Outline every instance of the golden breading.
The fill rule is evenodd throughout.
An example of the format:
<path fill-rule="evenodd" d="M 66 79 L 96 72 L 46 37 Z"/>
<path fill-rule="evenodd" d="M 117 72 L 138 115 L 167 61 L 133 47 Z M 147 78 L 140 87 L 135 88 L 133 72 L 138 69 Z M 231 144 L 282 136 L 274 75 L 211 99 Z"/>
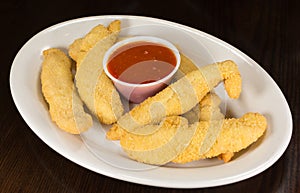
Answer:
<path fill-rule="evenodd" d="M 218 158 L 222 160 L 226 163 L 232 160 L 232 159 L 234 155 L 234 153 L 232 152 L 225 152 L 227 153 L 223 153 L 218 156 Z"/>
<path fill-rule="evenodd" d="M 223 62 L 209 65 L 202 67 L 198 70 L 192 71 L 154 96 L 147 99 L 127 113 L 120 117 L 117 123 L 124 129 L 130 132 L 134 132 L 137 134 L 150 134 L 143 130 L 138 130 L 141 126 L 149 124 L 155 124 L 160 122 L 165 116 L 180 115 L 185 113 L 191 109 L 210 91 L 223 80 L 225 80 L 225 84 L 229 84 L 236 88 L 231 88 L 225 85 L 226 90 L 229 96 L 237 99 L 241 91 L 241 78 L 236 64 L 232 61 L 225 61 Z"/>
<path fill-rule="evenodd" d="M 187 118 L 190 124 L 192 124 L 198 121 L 209 121 L 222 119 L 225 117 L 224 116 L 221 112 L 219 106 L 221 102 L 221 99 L 214 93 L 208 93 L 195 107 L 188 112 L 184 114 L 183 113 L 183 117 Z M 233 152 L 225 152 L 217 157 L 225 162 L 228 162 L 233 158 L 234 154 Z M 214 133 L 214 134 L 210 144 L 207 145 L 203 151 L 205 151 L 211 147 L 216 139 L 214 139 L 218 136 L 218 132 Z M 211 129 L 212 133 L 216 131 Z"/>
<path fill-rule="evenodd" d="M 224 118 L 223 114 L 220 111 L 219 107 L 218 107 L 221 102 L 220 98 L 214 93 L 209 93 L 200 101 L 199 105 L 197 105 L 191 110 L 182 116 L 186 118 L 190 124 L 195 122 L 201 120 L 207 121 L 213 119 L 217 119 Z M 106 134 L 106 138 L 110 140 L 120 140 L 121 137 L 126 131 L 119 126 L 118 124 L 114 124 L 109 130 Z"/>
<path fill-rule="evenodd" d="M 198 69 L 199 67 L 195 65 L 191 59 L 184 55 L 185 54 L 180 53 L 181 61 L 180 66 L 177 72 L 175 73 L 174 78 L 175 81 L 178 80 L 190 72 L 191 72 Z"/>
<path fill-rule="evenodd" d="M 213 93 L 208 93 L 193 109 L 183 115 L 186 119 L 187 118 L 190 124 L 201 121 L 206 121 L 210 122 L 208 130 L 205 137 L 205 141 L 201 147 L 200 149 L 200 153 L 204 153 L 208 151 L 212 146 L 215 142 L 217 138 L 221 131 L 221 126 L 222 122 L 225 117 L 221 112 L 219 106 L 221 102 L 221 100 L 217 94 Z M 215 121 L 215 120 L 219 120 L 220 121 Z"/>
<path fill-rule="evenodd" d="M 116 20 L 111 23 L 108 28 L 101 25 L 99 25 L 92 29 L 85 37 L 74 42 L 70 47 L 69 53 L 73 59 L 77 61 L 77 69 L 75 78 L 76 80 L 76 84 L 80 96 L 89 109 L 96 115 L 100 122 L 107 124 L 111 124 L 117 121 L 118 118 L 122 115 L 124 111 L 119 94 L 111 81 L 103 71 L 102 62 L 105 52 L 116 42 L 120 29 L 120 21 Z M 81 49 L 77 49 L 79 45 Z"/>
<path fill-rule="evenodd" d="M 79 64 L 80 65 L 83 59 L 86 55 L 88 51 L 94 47 L 97 43 L 98 42 L 109 35 L 113 33 L 119 33 L 120 29 L 120 20 L 114 20 L 109 24 L 107 28 L 101 24 L 98 25 L 93 28 L 82 38 L 76 39 L 69 47 L 69 54 L 72 59 L 77 62 L 77 68 Z"/>
<path fill-rule="evenodd" d="M 72 63 L 65 53 L 58 49 L 53 48 L 43 51 L 44 59 L 42 64 L 41 79 L 42 88 L 42 92 L 46 100 L 49 105 L 49 110 L 51 118 L 58 126 L 58 127 L 67 132 L 74 134 L 78 134 L 86 130 L 92 126 L 92 117 L 88 114 L 84 112 L 83 105 L 78 95 L 74 86 L 72 75 L 71 68 Z"/>
<path fill-rule="evenodd" d="M 162 165 L 169 162 L 173 159 L 187 147 L 194 134 L 196 129 L 188 128 L 188 123 L 186 119 L 182 117 L 178 116 L 170 116 L 172 117 L 167 117 L 158 125 L 153 125 L 153 127 L 159 127 L 159 129 L 154 133 L 150 135 L 144 135 L 146 136 L 132 134 L 127 132 L 122 137 L 120 141 L 121 146 L 130 158 L 137 161 L 149 164 Z"/>
<path fill-rule="evenodd" d="M 194 122 L 203 121 L 207 121 L 219 119 L 223 119 L 225 117 L 224 116 L 221 112 L 219 106 L 221 102 L 221 100 L 217 94 L 213 93 L 208 93 L 200 102 L 200 103 L 196 105 L 196 106 L 186 113 L 182 115 L 183 117 L 187 118 L 190 124 L 193 124 Z"/>
<path fill-rule="evenodd" d="M 80 50 L 82 43 L 82 42 L 84 38 L 79 38 L 75 40 L 74 41 L 69 47 L 68 52 L 68 53 L 71 58 L 75 61 L 79 60 L 78 59 L 79 54 L 80 56 L 79 52 L 80 54 Z"/>
<path fill-rule="evenodd" d="M 241 92 L 242 79 L 241 78 L 237 65 L 235 65 L 233 61 L 229 60 L 222 62 L 222 64 L 218 62 L 218 68 L 220 73 L 224 80 L 224 86 L 227 93 L 231 98 L 235 99 L 239 98 L 239 96 Z"/>
<path fill-rule="evenodd" d="M 172 116 L 170 117 L 166 117 L 163 121 L 156 125 L 151 125 L 154 127 L 158 127 L 159 129 L 154 133 L 150 135 L 144 136 L 146 135 L 137 135 L 130 133 L 126 132 L 122 137 L 120 140 L 120 143 L 123 149 L 130 150 L 139 151 L 143 151 L 156 149 L 169 142 L 175 134 L 177 130 L 179 125 L 183 124 L 187 129 L 188 123 L 186 119 L 182 118 L 179 116 Z"/>
<path fill-rule="evenodd" d="M 111 128 L 106 132 L 106 139 L 111 140 L 120 140 L 122 135 L 127 131 L 123 129 L 117 124 L 113 124 Z"/>
<path fill-rule="evenodd" d="M 190 126 L 197 128 L 196 134 L 195 134 L 188 147 L 176 158 L 171 162 L 180 163 L 185 163 L 201 159 L 210 158 L 218 156 L 223 153 L 233 152 L 237 152 L 247 147 L 256 141 L 260 137 L 262 136 L 265 131 L 267 127 L 267 123 L 266 118 L 262 115 L 258 113 L 248 113 L 238 119 L 233 118 L 229 119 L 225 119 L 222 125 L 222 130 L 216 141 L 209 151 L 201 155 L 199 154 L 200 150 L 202 144 L 208 129 L 210 123 L 206 121 L 201 121 Z"/>

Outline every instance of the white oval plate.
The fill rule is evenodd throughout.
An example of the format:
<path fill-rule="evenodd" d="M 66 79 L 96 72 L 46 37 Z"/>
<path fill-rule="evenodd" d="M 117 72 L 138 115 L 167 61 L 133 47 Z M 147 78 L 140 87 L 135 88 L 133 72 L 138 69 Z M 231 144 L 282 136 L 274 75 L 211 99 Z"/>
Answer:
<path fill-rule="evenodd" d="M 292 118 L 290 110 L 284 96 L 279 88 L 269 75 L 254 61 L 239 50 L 212 36 L 195 29 L 168 21 L 153 18 L 134 16 L 117 16 L 100 16 L 77 19 L 61 23 L 48 28 L 35 35 L 22 47 L 16 56 L 11 67 L 10 84 L 13 99 L 20 113 L 30 128 L 50 147 L 68 159 L 95 172 L 114 178 L 136 183 L 161 187 L 182 188 L 196 188 L 217 186 L 237 182 L 251 177 L 265 170 L 278 160 L 288 146 L 292 132 Z M 51 120 L 47 110 L 47 106 L 41 93 L 40 74 L 43 50 L 52 47 L 57 47 L 66 50 L 73 40 L 86 34 L 91 28 L 100 23 L 106 25 L 114 19 L 120 19 L 122 23 L 122 30 L 121 35 L 155 35 L 166 39 L 179 46 L 181 50 L 200 65 L 230 59 L 235 61 L 239 66 L 243 80 L 243 90 L 239 100 L 230 100 L 225 98 L 227 107 L 231 115 L 238 117 L 249 111 L 262 113 L 267 117 L 268 123 L 267 131 L 263 138 L 242 153 L 229 163 L 224 164 L 216 160 L 207 160 L 181 166 L 174 164 L 158 167 L 140 167 L 137 162 L 131 163 L 122 153 L 118 145 L 106 146 L 104 130 L 93 128 L 83 135 L 72 135 L 59 130 Z M 100 160 L 98 153 L 104 158 Z"/>

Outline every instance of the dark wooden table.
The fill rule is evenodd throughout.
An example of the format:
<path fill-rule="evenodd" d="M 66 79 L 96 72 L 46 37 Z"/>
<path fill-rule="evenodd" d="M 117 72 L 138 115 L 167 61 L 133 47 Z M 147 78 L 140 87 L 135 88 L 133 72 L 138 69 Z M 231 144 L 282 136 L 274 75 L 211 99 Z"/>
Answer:
<path fill-rule="evenodd" d="M 1 46 L 0 57 L 1 61 L 0 80 L 1 105 L 0 112 L 0 192 L 139 192 L 143 193 L 150 192 L 219 192 L 224 193 L 241 192 L 246 193 L 277 192 L 300 193 L 300 113 L 299 92 L 300 72 L 300 1 L 219 1 L 215 0 L 205 1 L 192 0 L 170 1 L 137 1 L 132 0 L 122 1 L 111 0 L 83 1 L 53 1 L 5 0 L 0 2 L 1 30 Z M 41 30 L 52 25 L 63 21 L 80 17 L 106 14 L 120 14 L 150 16 L 177 22 L 201 30 L 217 37 L 236 47 L 248 55 L 261 65 L 272 77 L 282 90 L 290 106 L 293 117 L 293 134 L 290 144 L 281 158 L 271 167 L 265 171 L 249 179 L 236 183 L 219 187 L 187 190 L 160 188 L 135 184 L 110 178 L 90 171 L 68 160 L 51 149 L 31 131 L 18 112 L 11 97 L 9 86 L 9 73 L 12 62 L 17 52 L 28 39 Z"/>

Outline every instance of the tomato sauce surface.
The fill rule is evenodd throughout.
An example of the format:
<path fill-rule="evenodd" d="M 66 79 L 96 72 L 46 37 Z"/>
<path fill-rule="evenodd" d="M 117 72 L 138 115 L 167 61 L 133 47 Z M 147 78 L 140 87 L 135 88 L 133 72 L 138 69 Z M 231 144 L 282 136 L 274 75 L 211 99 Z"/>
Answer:
<path fill-rule="evenodd" d="M 149 83 L 154 82 L 163 78 L 173 71 L 176 65 L 176 57 L 172 51 L 168 48 L 162 45 L 148 42 L 144 42 L 140 42 L 130 43 L 116 50 L 110 57 L 108 61 L 107 67 L 112 76 L 120 80 L 128 83 L 141 84 Z"/>

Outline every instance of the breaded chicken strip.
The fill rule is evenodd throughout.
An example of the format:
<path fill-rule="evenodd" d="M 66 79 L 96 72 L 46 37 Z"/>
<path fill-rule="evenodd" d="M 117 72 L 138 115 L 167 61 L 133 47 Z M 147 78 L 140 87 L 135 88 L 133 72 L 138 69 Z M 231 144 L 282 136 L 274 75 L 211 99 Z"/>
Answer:
<path fill-rule="evenodd" d="M 51 118 L 58 126 L 58 127 L 67 132 L 74 134 L 78 134 L 86 130 L 92 126 L 92 118 L 89 114 L 85 113 L 83 108 L 83 104 L 78 95 L 75 88 L 73 81 L 71 69 L 72 61 L 68 58 L 66 54 L 59 49 L 51 48 L 43 52 L 44 60 L 42 64 L 41 79 L 42 88 L 42 92 L 46 100 L 49 105 L 49 110 Z"/>
<path fill-rule="evenodd" d="M 224 118 L 224 115 L 222 114 L 220 109 L 219 106 L 221 104 L 221 100 L 219 96 L 217 94 L 213 93 L 208 93 L 198 104 L 189 111 L 181 116 L 186 117 L 189 122 L 189 124 L 193 124 L 194 122 L 205 121 L 209 121 L 213 120 L 222 119 Z"/>
<path fill-rule="evenodd" d="M 196 134 L 194 136 L 188 147 L 176 158 L 171 162 L 180 163 L 185 163 L 202 159 L 215 157 L 225 153 L 237 152 L 248 147 L 250 145 L 263 135 L 267 127 L 267 123 L 266 118 L 262 115 L 258 113 L 248 113 L 238 119 L 234 118 L 229 119 L 225 119 L 222 125 L 222 130 L 216 141 L 209 151 L 203 154 L 199 154 L 200 149 L 210 124 L 214 124 L 206 121 L 202 121 L 189 126 L 197 128 Z"/>
<path fill-rule="evenodd" d="M 77 62 L 76 83 L 80 96 L 89 109 L 96 115 L 100 122 L 107 124 L 111 124 L 117 121 L 118 118 L 122 115 L 124 111 L 119 94 L 111 81 L 103 71 L 102 64 L 103 57 L 106 51 L 116 42 L 120 29 L 120 21 L 115 19 L 107 28 L 102 25 L 99 25 L 94 28 L 83 38 L 75 40 L 69 48 L 69 55 Z"/>
<path fill-rule="evenodd" d="M 207 121 L 215 119 L 219 119 L 224 118 L 224 115 L 220 112 L 220 108 L 218 107 L 221 102 L 220 98 L 214 93 L 208 93 L 200 102 L 200 103 L 193 108 L 193 109 L 182 115 L 184 117 L 188 120 L 189 124 L 200 121 Z M 126 130 L 122 129 L 118 124 L 115 124 L 114 126 L 110 128 L 108 132 L 106 134 L 106 138 L 110 140 L 119 140 Z"/>
<path fill-rule="evenodd" d="M 160 124 L 151 126 L 160 128 L 155 133 L 146 136 L 136 135 L 131 133 L 125 132 L 127 133 L 121 137 L 120 143 L 123 149 L 131 159 L 141 162 L 149 164 L 161 165 L 165 164 L 169 162 L 178 156 L 188 145 L 195 134 L 196 128 L 189 128 L 187 120 L 185 118 L 178 116 L 173 116 L 169 117 L 166 117 Z"/>
<path fill-rule="evenodd" d="M 223 80 L 224 80 L 225 88 L 228 94 L 232 98 L 238 98 L 241 91 L 241 78 L 236 64 L 232 61 L 227 61 L 213 64 L 202 67 L 198 70 L 192 71 L 154 96 L 150 97 L 134 108 L 130 112 L 123 115 L 118 121 L 118 125 L 129 132 L 132 132 L 138 134 L 145 135 L 156 131 L 149 129 L 150 130 L 140 129 L 143 126 L 149 124 L 155 124 L 160 122 L 165 116 L 180 115 L 185 113 L 190 110 L 209 92 Z"/>
<path fill-rule="evenodd" d="M 169 116 L 171 117 L 166 117 L 163 121 L 156 125 L 151 125 L 154 127 L 159 127 L 159 129 L 154 135 L 154 133 L 148 136 L 138 135 L 132 134 L 128 132 L 125 133 L 120 140 L 120 143 L 123 149 L 129 150 L 142 151 L 157 149 L 158 148 L 170 141 L 175 134 L 179 126 L 181 125 L 185 127 L 185 130 L 188 126 L 188 123 L 186 119 L 182 117 L 178 116 Z"/>
<path fill-rule="evenodd" d="M 221 100 L 217 94 L 213 93 L 208 93 L 193 109 L 182 115 L 188 119 L 190 124 L 201 121 L 205 121 L 215 123 L 213 124 L 209 124 L 209 127 L 205 137 L 204 142 L 200 149 L 200 154 L 202 154 L 206 152 L 212 147 L 221 131 L 222 127 L 222 121 L 223 121 L 225 117 L 221 112 L 219 105 L 221 104 Z M 218 120 L 220 121 L 215 121 Z"/>
<path fill-rule="evenodd" d="M 71 58 L 78 63 L 78 59 L 80 56 L 81 46 L 84 38 L 79 38 L 75 40 L 74 41 L 69 47 L 68 52 L 68 53 Z"/>
<path fill-rule="evenodd" d="M 153 125 L 154 127 L 159 126 L 159 129 L 155 132 L 149 135 L 137 135 L 132 133 L 126 132 L 121 136 L 120 144 L 129 157 L 137 161 L 150 164 L 164 164 L 169 161 L 181 164 L 201 159 L 210 158 L 222 155 L 225 161 L 229 161 L 233 156 L 231 152 L 237 152 L 248 147 L 263 135 L 267 127 L 266 117 L 258 113 L 248 113 L 238 119 L 233 118 L 224 120 L 222 126 L 222 131 L 213 145 L 205 154 L 199 154 L 201 147 L 205 142 L 205 137 L 209 129 L 211 123 L 214 125 L 216 120 L 211 122 L 205 121 L 196 122 L 187 128 L 187 122 L 184 118 L 177 116 L 166 117 L 159 125 Z M 171 161 L 170 158 L 177 154 L 179 155 Z"/>
<path fill-rule="evenodd" d="M 221 100 L 217 94 L 213 93 L 208 93 L 193 109 L 183 115 L 183 117 L 187 118 L 190 124 L 192 124 L 199 121 L 210 121 L 224 119 L 225 116 L 221 113 L 219 106 L 221 102 Z M 210 132 L 207 133 L 205 137 L 210 138 L 210 142 L 206 146 L 202 146 L 202 149 L 200 149 L 200 154 L 202 150 L 203 151 L 206 152 L 212 146 L 219 134 L 220 130 L 217 128 L 210 128 Z M 224 161 L 224 162 L 228 162 L 233 158 L 234 154 L 233 152 L 227 152 L 219 155 L 218 158 Z M 210 127 L 214 126 L 210 125 Z"/>
<path fill-rule="evenodd" d="M 120 29 L 120 20 L 114 20 L 106 27 L 101 24 L 98 25 L 93 28 L 82 38 L 76 39 L 69 47 L 69 51 L 68 51 L 71 58 L 75 61 L 76 61 L 77 67 L 80 65 L 83 59 L 86 55 L 88 51 L 92 49 L 97 43 L 98 42 L 103 39 L 109 35 L 113 33 L 119 33 Z"/>

